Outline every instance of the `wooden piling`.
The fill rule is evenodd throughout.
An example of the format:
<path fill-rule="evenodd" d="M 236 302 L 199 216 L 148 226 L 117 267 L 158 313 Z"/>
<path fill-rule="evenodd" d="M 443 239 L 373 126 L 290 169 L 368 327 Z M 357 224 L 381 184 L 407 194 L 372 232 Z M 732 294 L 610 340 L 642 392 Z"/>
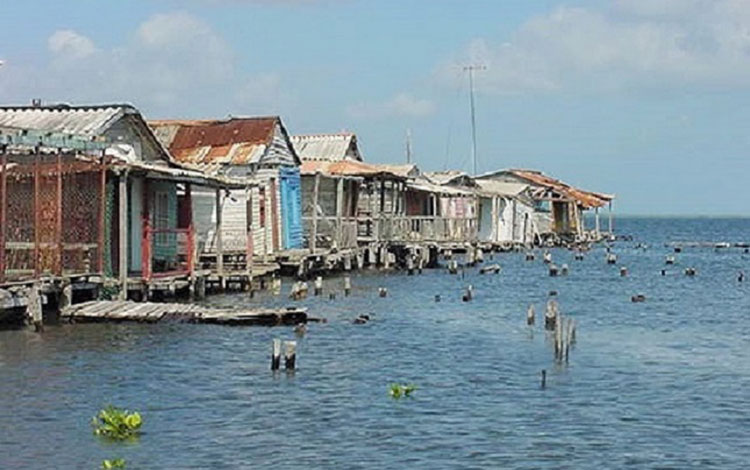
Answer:
<path fill-rule="evenodd" d="M 314 296 L 318 296 L 322 295 L 323 285 L 323 283 L 322 276 L 317 276 L 315 280 L 314 289 Z"/>
<path fill-rule="evenodd" d="M 546 370 L 543 369 L 541 372 L 541 388 L 544 389 L 546 388 Z"/>
<path fill-rule="evenodd" d="M 620 268 L 620 275 L 621 277 L 625 277 L 628 275 L 628 271 L 627 267 L 624 267 L 624 266 Z"/>
<path fill-rule="evenodd" d="M 351 292 L 351 280 L 349 276 L 345 276 L 344 279 L 344 294 L 345 296 L 349 296 Z"/>
<path fill-rule="evenodd" d="M 281 339 L 273 339 L 272 344 L 271 370 L 277 370 L 280 368 L 281 352 Z"/>
<path fill-rule="evenodd" d="M 530 304 L 527 310 L 527 325 L 531 326 L 535 324 L 535 312 L 534 305 Z"/>
<path fill-rule="evenodd" d="M 285 370 L 294 370 L 296 366 L 296 345 L 297 345 L 296 341 L 284 341 L 285 351 Z"/>

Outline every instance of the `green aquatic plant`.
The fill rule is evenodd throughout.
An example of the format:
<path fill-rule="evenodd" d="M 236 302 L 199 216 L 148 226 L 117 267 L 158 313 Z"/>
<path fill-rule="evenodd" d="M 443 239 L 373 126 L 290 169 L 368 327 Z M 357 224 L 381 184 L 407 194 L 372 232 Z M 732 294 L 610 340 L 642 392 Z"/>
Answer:
<path fill-rule="evenodd" d="M 395 383 L 390 385 L 389 389 L 389 393 L 392 398 L 397 399 L 410 396 L 412 392 L 416 390 L 416 386 L 409 384 L 401 384 Z"/>
<path fill-rule="evenodd" d="M 126 467 L 126 461 L 121 458 L 117 458 L 119 459 L 105 460 L 102 461 L 101 469 L 105 470 L 118 469 L 122 469 Z"/>
<path fill-rule="evenodd" d="M 131 413 L 127 410 L 118 409 L 110 405 L 99 412 L 92 420 L 95 435 L 105 437 L 114 440 L 124 440 L 137 438 L 140 433 L 140 428 L 142 424 L 142 418 L 138 412 Z"/>

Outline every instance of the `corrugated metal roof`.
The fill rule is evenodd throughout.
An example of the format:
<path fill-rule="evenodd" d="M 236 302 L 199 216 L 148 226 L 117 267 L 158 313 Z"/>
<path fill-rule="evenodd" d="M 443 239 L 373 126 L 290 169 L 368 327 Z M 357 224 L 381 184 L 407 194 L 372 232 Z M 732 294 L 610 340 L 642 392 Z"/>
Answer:
<path fill-rule="evenodd" d="M 337 161 L 348 159 L 363 161 L 362 157 L 358 147 L 356 135 L 348 132 L 341 133 L 302 135 L 296 135 L 290 137 L 295 149 L 302 160 Z"/>
<path fill-rule="evenodd" d="M 416 191 L 422 191 L 431 193 L 455 196 L 468 196 L 473 195 L 473 191 L 466 189 L 462 189 L 458 187 L 437 184 L 424 177 L 420 177 L 407 182 L 407 188 Z"/>
<path fill-rule="evenodd" d="M 303 162 L 300 168 L 301 174 L 312 175 L 320 171 L 323 175 L 336 176 L 346 176 L 369 177 L 382 176 L 393 179 L 405 180 L 405 177 L 391 171 L 387 165 L 377 165 L 351 160 L 343 160 L 335 162 L 319 161 L 310 160 Z"/>
<path fill-rule="evenodd" d="M 220 165 L 243 165 L 257 163 L 272 145 L 277 125 L 285 132 L 279 116 L 265 117 L 233 118 L 225 120 L 166 120 L 150 121 L 149 124 L 157 137 L 169 150 L 176 161 L 192 165 L 203 170 Z"/>
<path fill-rule="evenodd" d="M 529 184 L 497 181 L 493 180 L 483 180 L 475 180 L 479 188 L 483 193 L 501 196 L 508 196 L 513 197 L 517 196 L 525 191 L 529 188 Z"/>
<path fill-rule="evenodd" d="M 463 179 L 474 180 L 468 174 L 462 171 L 458 170 L 448 170 L 444 171 L 429 172 L 425 173 L 427 177 L 437 184 L 447 184 L 455 182 Z"/>
<path fill-rule="evenodd" d="M 548 188 L 566 197 L 576 201 L 586 208 L 602 207 L 615 198 L 614 196 L 582 190 L 571 186 L 557 179 L 548 176 L 539 171 L 523 169 L 512 169 L 506 171 L 509 173 L 526 180 L 534 184 Z"/>
<path fill-rule="evenodd" d="M 103 105 L 101 106 L 65 106 L 43 107 L 0 107 L 0 128 L 28 129 L 58 133 L 91 136 L 96 136 L 101 134 L 122 116 L 127 113 L 138 113 L 131 105 Z"/>

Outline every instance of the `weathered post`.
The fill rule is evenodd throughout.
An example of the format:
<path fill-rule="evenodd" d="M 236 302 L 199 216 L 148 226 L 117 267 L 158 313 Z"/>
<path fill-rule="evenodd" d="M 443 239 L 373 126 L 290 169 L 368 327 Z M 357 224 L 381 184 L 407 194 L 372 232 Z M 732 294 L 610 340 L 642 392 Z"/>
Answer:
<path fill-rule="evenodd" d="M 559 271 L 557 266 L 554 264 L 550 264 L 549 267 L 549 276 L 554 277 L 558 276 Z"/>
<path fill-rule="evenodd" d="M 564 276 L 568 275 L 569 271 L 569 267 L 565 262 L 561 267 L 561 274 Z"/>
<path fill-rule="evenodd" d="M 323 287 L 323 283 L 322 276 L 317 276 L 315 280 L 314 289 L 314 295 L 319 297 L 322 293 Z"/>
<path fill-rule="evenodd" d="M 531 326 L 535 324 L 535 312 L 534 305 L 530 304 L 527 310 L 527 325 Z"/>
<path fill-rule="evenodd" d="M 546 264 L 551 264 L 552 262 L 552 256 L 550 252 L 548 251 L 546 251 L 543 255 L 543 262 Z"/>
<path fill-rule="evenodd" d="M 378 290 L 379 294 L 379 298 L 380 296 L 382 298 L 387 297 L 387 288 L 381 287 Z"/>
<path fill-rule="evenodd" d="M 625 277 L 628 275 L 628 271 L 627 267 L 624 267 L 624 266 L 620 268 L 620 275 L 621 277 Z"/>
<path fill-rule="evenodd" d="M 550 299 L 547 303 L 545 314 L 545 329 L 550 330 L 554 330 L 556 321 L 558 314 L 558 307 L 557 303 L 554 299 Z"/>
<path fill-rule="evenodd" d="M 345 276 L 344 279 L 344 295 L 348 297 L 350 295 L 351 291 L 351 280 L 349 276 Z"/>
<path fill-rule="evenodd" d="M 273 339 L 272 344 L 271 370 L 275 371 L 280 368 L 281 352 L 281 339 Z"/>
<path fill-rule="evenodd" d="M 43 324 L 42 301 L 39 281 L 35 281 L 31 288 L 30 287 L 27 310 L 27 313 L 33 324 L 36 332 L 40 333 L 44 331 Z"/>
<path fill-rule="evenodd" d="M 612 253 L 609 253 L 606 258 L 607 265 L 608 264 L 613 265 L 617 263 L 617 258 L 616 254 Z"/>
<path fill-rule="evenodd" d="M 289 371 L 290 370 L 294 370 L 296 366 L 296 341 L 284 341 L 285 351 L 285 369 Z"/>
<path fill-rule="evenodd" d="M 313 195 L 313 205 L 312 224 L 309 244 L 310 252 L 314 254 L 316 250 L 317 237 L 318 215 L 318 202 L 319 196 L 320 176 L 320 172 L 316 171 L 315 175 Z"/>
<path fill-rule="evenodd" d="M 541 372 L 541 388 L 544 389 L 546 388 L 546 370 L 543 369 Z"/>
<path fill-rule="evenodd" d="M 127 183 L 128 173 L 125 171 L 119 175 L 118 182 L 118 227 L 118 259 L 119 279 L 120 287 L 119 300 L 127 300 L 128 292 L 128 209 L 128 204 Z"/>
<path fill-rule="evenodd" d="M 406 262 L 407 272 L 409 276 L 413 275 L 414 273 L 414 257 L 412 253 L 407 253 L 406 258 Z"/>

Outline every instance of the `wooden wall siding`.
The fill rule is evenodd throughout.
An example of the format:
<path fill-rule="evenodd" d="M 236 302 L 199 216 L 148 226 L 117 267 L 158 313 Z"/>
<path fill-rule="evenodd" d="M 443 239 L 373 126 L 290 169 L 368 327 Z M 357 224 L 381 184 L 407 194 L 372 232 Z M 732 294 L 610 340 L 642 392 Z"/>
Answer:
<path fill-rule="evenodd" d="M 271 255 L 280 249 L 278 242 L 273 236 L 274 231 L 272 223 L 276 224 L 276 234 L 282 233 L 281 202 L 278 183 L 279 175 L 278 169 L 259 169 L 253 181 L 261 187 L 253 190 L 252 204 L 253 222 L 253 233 L 254 251 L 256 255 Z M 271 194 L 271 179 L 275 179 L 275 195 Z M 261 212 L 261 199 L 265 209 Z M 265 220 L 261 222 L 262 215 Z M 277 242 L 275 246 L 273 241 Z"/>
<path fill-rule="evenodd" d="M 222 246 L 225 253 L 245 253 L 247 244 L 247 202 L 248 192 L 244 190 L 231 190 L 228 197 L 222 197 Z M 216 192 L 212 188 L 194 187 L 192 193 L 193 221 L 196 233 L 196 242 L 199 253 L 213 253 L 216 249 Z"/>
<path fill-rule="evenodd" d="M 283 230 L 282 234 L 283 246 L 284 249 L 299 249 L 303 247 L 303 234 L 301 192 L 301 186 L 299 169 L 295 167 L 281 167 L 280 172 L 279 185 L 282 226 Z"/>
<path fill-rule="evenodd" d="M 156 161 L 161 160 L 161 153 L 159 149 L 155 147 L 151 141 L 142 137 L 141 133 L 137 129 L 135 122 L 137 118 L 134 116 L 126 115 L 120 119 L 104 132 L 104 136 L 115 142 L 123 142 L 133 147 L 138 158 L 145 161 Z"/>
<path fill-rule="evenodd" d="M 281 166 L 285 166 L 294 167 L 298 165 L 294 158 L 293 148 L 281 128 L 281 126 L 278 122 L 275 126 L 273 139 L 269 148 L 260 160 L 259 165 L 264 168 L 277 168 Z"/>
<path fill-rule="evenodd" d="M 492 206 L 493 202 L 492 198 L 479 198 L 478 223 L 478 240 L 489 242 L 493 241 L 493 228 L 496 223 L 493 219 L 493 211 Z"/>

